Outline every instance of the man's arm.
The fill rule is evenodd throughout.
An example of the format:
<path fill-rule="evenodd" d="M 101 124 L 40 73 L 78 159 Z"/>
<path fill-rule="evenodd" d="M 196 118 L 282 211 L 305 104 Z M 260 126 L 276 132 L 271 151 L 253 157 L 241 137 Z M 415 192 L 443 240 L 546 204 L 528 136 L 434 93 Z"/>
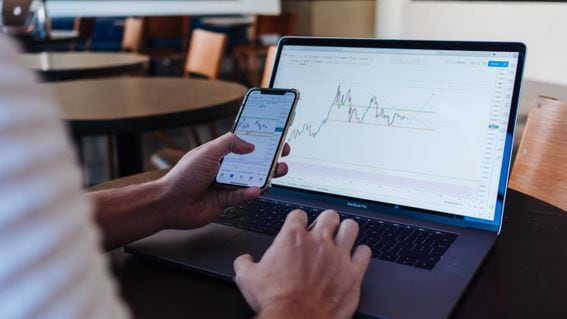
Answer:
<path fill-rule="evenodd" d="M 96 205 L 96 220 L 103 232 L 105 250 L 109 250 L 145 237 L 164 229 L 190 229 L 203 226 L 211 222 L 227 207 L 257 198 L 262 191 L 256 187 L 233 190 L 222 189 L 214 186 L 214 181 L 222 158 L 229 153 L 243 154 L 253 152 L 254 146 L 240 139 L 230 132 L 188 153 L 165 177 L 153 182 L 105 191 L 95 192 L 88 194 Z M 275 176 L 281 176 L 287 174 L 287 166 L 283 163 L 279 163 Z M 290 147 L 286 145 L 283 152 L 284 156 L 290 153 Z"/>
<path fill-rule="evenodd" d="M 94 192 L 88 195 L 95 204 L 95 219 L 101 230 L 104 235 L 104 249 L 111 250 L 141 238 L 146 237 L 168 227 L 167 212 L 163 210 L 161 203 L 163 203 L 165 197 L 163 185 L 160 180 L 116 189 Z"/>

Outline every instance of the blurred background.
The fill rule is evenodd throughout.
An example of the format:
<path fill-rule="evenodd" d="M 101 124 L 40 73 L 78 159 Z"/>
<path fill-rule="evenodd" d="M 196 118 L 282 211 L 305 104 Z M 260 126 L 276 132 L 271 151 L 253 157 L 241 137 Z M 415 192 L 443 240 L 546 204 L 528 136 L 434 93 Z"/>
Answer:
<path fill-rule="evenodd" d="M 168 1 L 52 0 L 48 1 L 2 0 L 2 30 L 17 39 L 26 53 L 22 57 L 26 65 L 35 71 L 49 88 L 61 93 L 54 94 L 58 100 L 69 101 L 70 82 L 121 76 L 156 78 L 148 86 L 157 90 L 162 85 L 157 78 L 173 78 L 228 82 L 240 85 L 243 90 L 249 87 L 267 85 L 272 61 L 273 47 L 282 35 L 295 35 L 336 37 L 361 37 L 393 39 L 488 40 L 521 41 L 528 45 L 528 56 L 520 108 L 517 138 L 519 142 L 532 100 L 539 95 L 567 100 L 567 1 L 436 1 L 414 0 L 237 0 L 206 1 L 188 0 Z M 143 170 L 168 167 L 175 163 L 181 151 L 186 151 L 230 129 L 234 107 L 233 111 L 216 109 L 200 120 L 188 120 L 179 115 L 179 123 L 167 122 L 158 129 L 155 114 L 147 117 L 148 122 L 155 120 L 154 124 L 130 130 L 117 130 L 115 126 L 129 126 L 127 122 L 112 122 L 108 117 L 103 121 L 91 114 L 61 115 L 68 122 L 86 174 L 85 185 L 91 185 L 128 174 L 120 172 L 121 154 L 129 150 L 123 146 L 140 143 L 141 165 Z M 94 82 L 76 89 L 95 88 Z M 164 104 L 173 97 L 162 97 Z M 138 113 L 121 116 L 144 116 Z M 209 95 L 218 94 L 211 88 Z"/>

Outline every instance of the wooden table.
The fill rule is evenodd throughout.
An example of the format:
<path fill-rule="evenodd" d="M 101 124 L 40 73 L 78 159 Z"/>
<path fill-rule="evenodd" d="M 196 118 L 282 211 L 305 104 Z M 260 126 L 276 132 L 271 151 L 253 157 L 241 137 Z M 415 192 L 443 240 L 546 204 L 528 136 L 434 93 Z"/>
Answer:
<path fill-rule="evenodd" d="M 35 52 L 48 51 L 59 45 L 70 44 L 80 39 L 80 35 L 78 31 L 74 30 L 51 30 L 48 37 L 44 39 L 36 39 L 32 37 L 27 36 L 23 36 L 17 37 L 22 44 L 26 52 Z"/>
<path fill-rule="evenodd" d="M 118 176 L 126 176 L 144 171 L 140 137 L 139 133 L 144 132 L 200 124 L 235 115 L 246 91 L 245 87 L 236 83 L 195 79 L 169 78 L 148 78 L 128 77 L 120 78 L 96 79 L 48 83 L 42 84 L 46 89 L 52 91 L 61 108 L 62 117 L 70 126 L 72 133 L 78 142 L 83 136 L 106 135 L 115 135 L 116 139 Z"/>
<path fill-rule="evenodd" d="M 502 232 L 490 254 L 453 313 L 452 318 L 567 318 L 566 296 L 567 276 L 567 213 L 532 197 L 510 190 L 508 195 Z M 130 306 L 135 318 L 251 318 L 253 314 L 234 284 L 193 272 L 126 254 L 118 249 L 109 253 L 114 272 L 121 287 L 122 296 Z M 152 180 L 161 177 L 167 171 L 156 171 L 124 180 L 120 180 L 101 185 L 97 189 L 104 189 Z"/>
<path fill-rule="evenodd" d="M 201 19 L 201 23 L 206 26 L 221 27 L 231 28 L 246 27 L 253 25 L 254 20 L 252 16 L 242 16 L 240 17 L 215 17 L 205 18 Z"/>
<path fill-rule="evenodd" d="M 147 67 L 150 58 L 140 54 L 120 53 L 83 52 L 44 52 L 40 53 L 27 53 L 20 56 L 23 65 L 41 74 L 44 79 L 48 81 L 68 80 L 75 79 L 134 74 L 140 74 L 144 72 Z"/>
<path fill-rule="evenodd" d="M 48 40 L 54 42 L 61 41 L 59 42 L 73 41 L 79 38 L 80 37 L 80 33 L 76 30 L 52 30 L 49 32 L 49 36 Z"/>

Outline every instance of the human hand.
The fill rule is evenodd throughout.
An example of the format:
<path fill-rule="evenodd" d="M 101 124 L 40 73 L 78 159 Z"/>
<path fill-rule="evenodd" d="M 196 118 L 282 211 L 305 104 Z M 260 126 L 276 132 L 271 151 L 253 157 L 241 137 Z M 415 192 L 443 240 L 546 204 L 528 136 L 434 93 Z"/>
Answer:
<path fill-rule="evenodd" d="M 288 215 L 285 223 L 271 246 L 258 263 L 254 263 L 250 255 L 243 255 L 237 258 L 234 263 L 237 284 L 250 306 L 257 312 L 259 318 L 308 318 L 312 319 L 325 318 L 351 318 L 356 310 L 360 296 L 361 284 L 370 260 L 371 252 L 369 248 L 363 245 L 352 248 L 358 233 L 358 224 L 352 220 L 346 220 L 341 223 L 338 214 L 332 211 L 324 211 L 317 219 L 314 226 L 311 230 L 306 229 L 307 215 L 303 211 L 295 210 Z"/>
<path fill-rule="evenodd" d="M 222 189 L 215 186 L 214 181 L 220 167 L 220 160 L 229 153 L 242 154 L 251 153 L 254 149 L 254 145 L 246 142 L 232 133 L 228 133 L 187 153 L 171 171 L 159 181 L 165 190 L 164 198 L 161 202 L 163 206 L 161 210 L 168 214 L 167 228 L 186 229 L 201 227 L 209 223 L 217 217 L 224 209 L 233 205 L 255 199 L 261 194 L 261 190 L 257 187 L 244 188 L 235 190 Z M 285 175 L 288 169 L 286 163 L 279 163 L 276 170 L 276 178 Z M 282 156 L 287 156 L 291 150 L 287 143 L 284 147 Z"/>

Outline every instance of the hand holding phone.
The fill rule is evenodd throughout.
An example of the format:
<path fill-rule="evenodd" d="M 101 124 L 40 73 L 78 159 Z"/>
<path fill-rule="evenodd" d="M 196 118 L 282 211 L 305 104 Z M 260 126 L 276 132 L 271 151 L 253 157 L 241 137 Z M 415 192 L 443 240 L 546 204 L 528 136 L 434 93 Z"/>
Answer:
<path fill-rule="evenodd" d="M 265 191 L 271 186 L 271 180 L 274 175 L 278 160 L 282 152 L 286 135 L 294 117 L 299 94 L 295 89 L 262 89 L 254 88 L 247 93 L 233 126 L 232 132 L 240 138 L 256 146 L 252 153 L 244 155 L 230 154 L 223 159 L 216 180 L 219 185 L 231 187 L 249 187 L 256 186 Z"/>

